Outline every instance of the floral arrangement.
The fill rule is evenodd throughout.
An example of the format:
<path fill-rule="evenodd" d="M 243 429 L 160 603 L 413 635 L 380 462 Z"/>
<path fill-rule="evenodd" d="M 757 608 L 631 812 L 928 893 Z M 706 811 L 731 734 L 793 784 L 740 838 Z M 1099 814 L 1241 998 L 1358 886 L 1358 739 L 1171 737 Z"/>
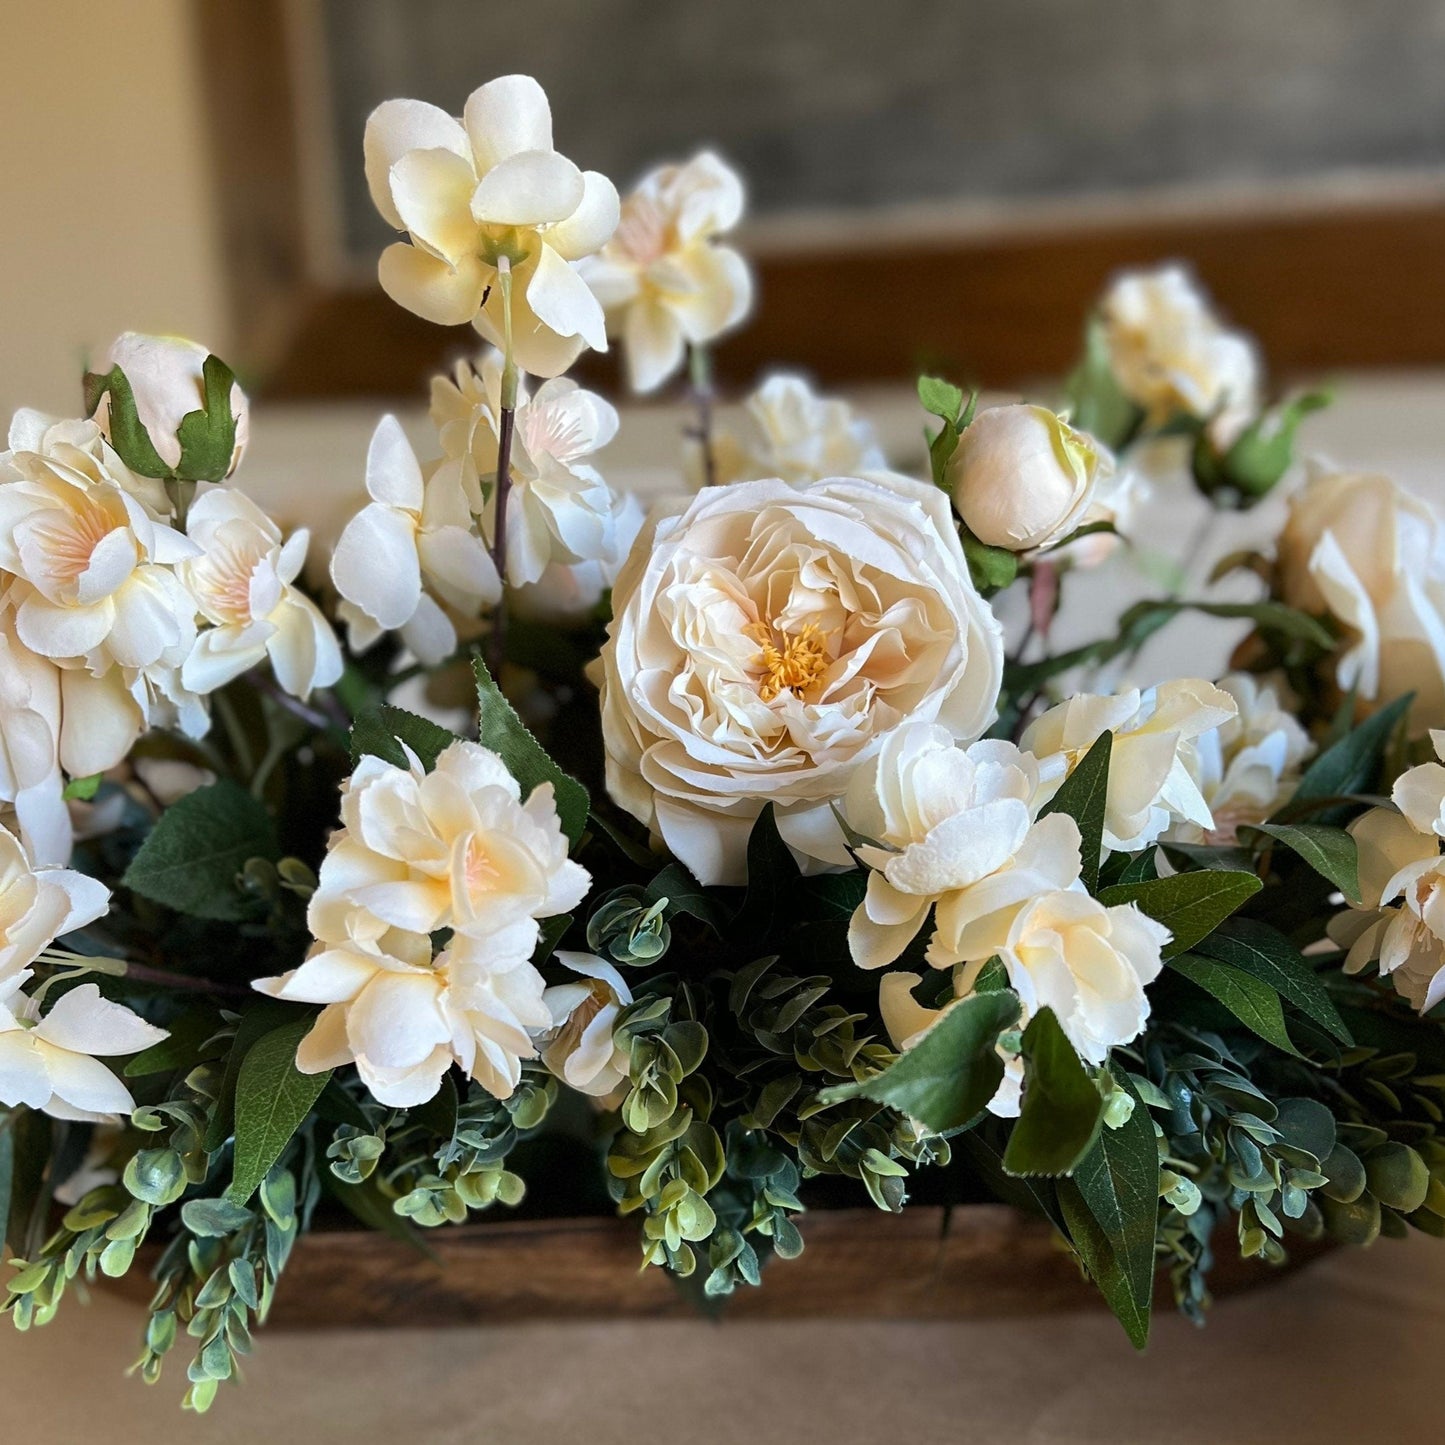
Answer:
<path fill-rule="evenodd" d="M 751 308 L 749 267 L 727 240 L 745 208 L 741 181 L 713 154 L 654 171 L 626 198 L 555 150 L 548 101 L 532 79 L 506 76 L 475 91 L 460 120 L 417 100 L 384 103 L 367 124 L 364 165 L 377 208 L 401 236 L 379 262 L 387 294 L 433 323 L 474 326 L 490 349 L 433 383 L 434 458 L 422 461 L 394 417 L 376 425 L 360 502 L 319 567 L 243 491 L 249 406 L 226 365 L 194 343 L 126 334 L 86 377 L 83 419 L 17 414 L 0 469 L 0 1218 L 12 1257 L 4 1305 L 21 1329 L 50 1321 L 73 1280 L 151 1266 L 156 1286 L 137 1369 L 150 1382 L 185 1336 L 192 1409 L 235 1375 L 303 1231 L 336 1215 L 407 1237 L 522 1200 L 562 1213 L 607 1195 L 640 1225 L 642 1257 L 708 1297 L 753 1287 L 805 1247 L 808 1208 L 854 1199 L 899 1212 L 912 1189 L 1012 1202 L 1049 1218 L 1139 1346 L 1160 1267 L 1184 1312 L 1202 1316 L 1214 1250 L 1279 1262 L 1292 1235 L 1361 1244 L 1413 1228 L 1445 1235 L 1445 860 L 1445 603 L 1445 523 L 1386 478 L 1295 467 L 1295 427 L 1321 396 L 1269 401 L 1256 351 L 1175 267 L 1117 277 L 1088 321 L 1078 369 L 1052 402 L 984 406 L 944 379 L 921 379 L 930 475 L 892 471 L 867 422 L 784 373 L 748 397 L 739 427 L 716 424 L 707 349 Z M 1274 546 L 1220 564 L 1258 579 L 1247 602 L 1162 590 L 1063 651 L 1050 638 L 1075 574 L 1123 551 L 1139 488 L 1194 484 L 1221 510 L 1250 508 L 1283 481 L 1293 490 Z M 563 373 L 613 337 L 634 391 L 655 391 L 685 368 L 697 411 L 670 495 L 646 506 L 611 486 L 593 459 L 619 429 L 618 412 Z M 1143 641 L 1191 609 L 1239 620 L 1246 632 L 1227 678 L 1125 684 Z"/>

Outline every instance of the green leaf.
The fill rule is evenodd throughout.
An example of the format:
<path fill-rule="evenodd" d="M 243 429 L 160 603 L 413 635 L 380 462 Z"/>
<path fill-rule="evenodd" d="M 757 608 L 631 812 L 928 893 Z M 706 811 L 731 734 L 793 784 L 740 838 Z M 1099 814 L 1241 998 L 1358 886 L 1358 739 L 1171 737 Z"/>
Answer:
<path fill-rule="evenodd" d="M 203 407 L 187 414 L 176 429 L 181 448 L 180 460 L 176 470 L 176 476 L 193 481 L 221 481 L 229 472 L 235 448 L 236 420 L 231 407 L 231 395 L 235 380 L 232 370 L 218 357 L 209 354 L 203 364 Z"/>
<path fill-rule="evenodd" d="M 1010 1135 L 1002 1163 L 1009 1174 L 1058 1176 L 1069 1174 L 1092 1147 L 1103 1121 L 1104 1099 L 1050 1008 L 1041 1008 L 1023 1031 L 1024 1084 L 1020 1116 Z"/>
<path fill-rule="evenodd" d="M 798 885 L 799 871 L 792 854 L 778 832 L 773 803 L 765 804 L 749 835 L 747 854 L 747 892 L 730 931 L 752 943 L 768 938 L 779 921 L 792 921 L 796 916 L 794 891 Z"/>
<path fill-rule="evenodd" d="M 134 1078 L 189 1069 L 194 1066 L 201 1046 L 217 1031 L 219 1020 L 214 1012 L 186 1014 L 170 1024 L 168 1037 L 127 1060 L 122 1070 L 124 1078 Z"/>
<path fill-rule="evenodd" d="M 1090 893 L 1097 891 L 1103 844 L 1102 840 L 1107 797 L 1113 733 L 1105 730 L 1065 780 L 1052 799 L 1040 812 L 1040 817 L 1056 812 L 1066 813 L 1078 824 L 1081 836 L 1082 880 Z"/>
<path fill-rule="evenodd" d="M 114 366 L 107 374 L 86 373 L 84 380 L 84 392 L 87 415 L 94 415 L 102 399 L 109 393 L 107 429 L 113 447 L 130 470 L 142 476 L 168 480 L 176 478 L 177 473 L 162 460 L 139 417 L 130 383 L 119 366 Z"/>
<path fill-rule="evenodd" d="M 988 545 L 981 541 L 964 527 L 960 526 L 960 537 L 972 580 L 979 591 L 990 594 L 1009 586 L 1017 577 L 1019 562 L 1017 554 L 1005 548 Z"/>
<path fill-rule="evenodd" d="M 1325 651 L 1333 650 L 1335 637 L 1318 619 L 1305 612 L 1276 601 L 1266 600 L 1246 603 L 1183 601 L 1176 604 L 1177 608 L 1225 619 L 1247 619 L 1253 621 L 1261 631 L 1307 642 Z"/>
<path fill-rule="evenodd" d="M 198 1199 L 188 1200 L 181 1208 L 182 1223 L 192 1234 L 207 1238 L 219 1238 L 235 1233 L 252 1222 L 255 1217 L 251 1211 L 225 1198 Z"/>
<path fill-rule="evenodd" d="M 965 395 L 961 388 L 940 378 L 925 375 L 919 377 L 917 383 L 917 393 L 921 404 L 926 411 L 951 425 L 957 424 L 965 403 Z"/>
<path fill-rule="evenodd" d="M 449 1142 L 454 1136 L 457 1124 L 459 1104 L 458 1092 L 452 1074 L 448 1072 L 442 1076 L 441 1085 L 436 1094 L 429 1100 L 410 1111 L 410 1120 Z"/>
<path fill-rule="evenodd" d="M 1019 997 L 1008 989 L 973 994 L 950 1006 L 917 1043 L 880 1073 L 859 1081 L 826 1089 L 819 1097 L 826 1104 L 863 1096 L 901 1111 L 937 1133 L 964 1127 L 983 1111 L 1003 1077 L 1003 1064 L 995 1049 L 999 1035 L 1018 1021 Z"/>
<path fill-rule="evenodd" d="M 248 1052 L 257 1041 L 271 1031 L 297 1019 L 299 1015 L 297 1005 L 258 996 L 249 1005 L 238 1022 L 202 1143 L 205 1152 L 214 1153 L 221 1148 L 232 1132 L 237 1083 L 241 1067 Z"/>
<path fill-rule="evenodd" d="M 1169 960 L 1169 966 L 1212 996 L 1251 1031 L 1286 1053 L 1299 1057 L 1299 1051 L 1288 1036 L 1279 994 L 1252 974 L 1197 953 L 1182 953 Z"/>
<path fill-rule="evenodd" d="M 721 936 L 727 927 L 726 916 L 715 900 L 693 878 L 681 864 L 670 863 L 655 875 L 644 891 L 645 898 L 652 904 L 663 898 L 667 899 L 669 913 L 685 913 L 703 923 Z"/>
<path fill-rule="evenodd" d="M 1164 957 L 1185 951 L 1197 944 L 1260 889 L 1261 883 L 1256 875 L 1241 871 L 1209 869 L 1135 883 L 1115 885 L 1100 891 L 1097 898 L 1106 905 L 1135 902 L 1142 911 L 1171 930 L 1172 939 L 1163 949 Z"/>
<path fill-rule="evenodd" d="M 5 1152 L 0 1158 L 0 1169 L 8 1181 L 0 1199 L 5 1208 L 0 1214 L 0 1224 L 4 1231 L 4 1244 L 15 1258 L 30 1258 L 48 1231 L 47 1219 L 50 1197 L 46 1174 L 51 1161 L 54 1136 L 51 1120 L 40 1112 L 17 1106 L 2 1117 L 6 1128 L 0 1140 Z"/>
<path fill-rule="evenodd" d="M 1345 829 L 1323 824 L 1306 822 L 1295 824 L 1258 824 L 1256 830 L 1283 843 L 1305 861 L 1320 875 L 1340 889 L 1347 901 L 1358 907 L 1361 903 L 1358 873 L 1358 851 L 1354 838 Z"/>
<path fill-rule="evenodd" d="M 246 1054 L 237 1079 L 235 1110 L 235 1149 L 232 1181 L 224 1196 L 233 1204 L 243 1205 L 251 1198 L 309 1113 L 331 1076 L 331 1070 L 305 1075 L 296 1068 L 297 1048 L 315 1024 L 315 1016 L 309 1015 L 268 1032 Z"/>
<path fill-rule="evenodd" d="M 588 819 L 589 799 L 586 788 L 558 766 L 526 727 L 498 688 L 482 660 L 478 658 L 473 662 L 479 701 L 479 741 L 498 753 L 521 786 L 524 797 L 542 783 L 551 783 L 563 831 L 574 846 L 580 840 Z"/>
<path fill-rule="evenodd" d="M 237 783 L 222 778 L 183 797 L 164 811 L 124 874 L 122 884 L 146 898 L 193 917 L 234 922 L 252 916 L 254 903 L 238 886 L 237 877 L 248 860 L 257 856 L 275 861 L 280 853 L 274 826 L 263 804 Z"/>
<path fill-rule="evenodd" d="M 1284 935 L 1267 924 L 1253 919 L 1233 918 L 1197 945 L 1197 952 L 1241 970 L 1259 979 L 1344 1045 L 1352 1046 L 1353 1040 L 1324 984 L 1306 959 Z"/>
<path fill-rule="evenodd" d="M 1314 800 L 1338 798 L 1368 790 L 1375 780 L 1385 747 L 1413 701 L 1414 694 L 1407 694 L 1380 710 L 1317 757 L 1306 770 L 1290 801 L 1275 813 L 1270 822 L 1285 822 L 1298 814 L 1300 804 Z"/>
<path fill-rule="evenodd" d="M 85 777 L 73 778 L 66 783 L 61 797 L 66 801 L 90 801 L 95 797 L 103 778 L 102 774 L 97 773 Z"/>
<path fill-rule="evenodd" d="M 1137 1348 L 1143 1348 L 1148 1336 L 1155 1264 L 1155 1240 L 1158 1210 L 1159 1164 L 1154 1128 L 1147 1110 L 1130 1082 L 1121 1078 L 1118 1083 L 1136 1097 L 1133 1113 L 1119 1128 L 1103 1130 L 1096 1144 L 1075 1169 L 1072 1180 L 1060 1186 L 1060 1200 L 1081 1260 Z"/>
<path fill-rule="evenodd" d="M 1103 326 L 1096 317 L 1086 327 L 1083 358 L 1066 384 L 1071 424 L 1097 437 L 1112 449 L 1118 450 L 1137 433 L 1143 418 L 1143 412 L 1121 389 L 1113 373 Z"/>
<path fill-rule="evenodd" d="M 457 740 L 453 733 L 430 720 L 396 707 L 386 705 L 359 716 L 354 722 L 350 738 L 350 748 L 353 767 L 366 755 L 372 755 L 403 769 L 409 765 L 402 743 L 414 753 L 425 769 L 431 770 L 441 752 Z"/>

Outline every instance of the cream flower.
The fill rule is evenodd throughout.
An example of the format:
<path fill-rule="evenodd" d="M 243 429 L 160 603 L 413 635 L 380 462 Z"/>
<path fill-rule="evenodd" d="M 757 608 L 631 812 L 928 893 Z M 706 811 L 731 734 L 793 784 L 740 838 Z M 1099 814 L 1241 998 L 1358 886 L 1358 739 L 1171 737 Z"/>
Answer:
<path fill-rule="evenodd" d="M 973 534 L 987 544 L 1021 552 L 1054 545 L 1082 525 L 1094 502 L 1099 481 L 1114 470 L 1113 458 L 1102 445 L 1046 408 L 1024 404 L 993 407 L 979 413 L 963 432 L 944 476 L 956 509 Z"/>
<path fill-rule="evenodd" d="M 1412 690 L 1417 695 L 1410 715 L 1415 726 L 1445 725 L 1445 526 L 1434 508 L 1381 475 L 1330 472 L 1316 465 L 1306 485 L 1291 498 L 1288 516 L 1277 543 L 1279 591 L 1284 601 L 1309 613 L 1334 617 L 1345 629 L 1335 671 L 1338 684 L 1345 693 L 1355 689 L 1363 703 L 1385 703 Z"/>
<path fill-rule="evenodd" d="M 104 999 L 94 984 L 79 985 L 61 996 L 42 1019 L 36 1003 L 18 992 L 18 982 L 12 979 L 9 993 L 0 984 L 0 1105 L 37 1109 L 57 1119 L 105 1123 L 134 1109 L 134 1099 L 119 1077 L 97 1057 L 130 1055 L 168 1038 L 167 1031 L 154 1027 L 127 1008 Z"/>
<path fill-rule="evenodd" d="M 1217 685 L 1236 701 L 1238 716 L 1199 736 L 1182 757 L 1213 818 L 1212 830 L 1188 821 L 1177 825 L 1166 835 L 1172 840 L 1218 844 L 1235 842 L 1239 827 L 1265 821 L 1294 794 L 1302 764 L 1315 750 L 1301 723 L 1282 707 L 1279 692 L 1284 679 L 1265 681 L 1248 674 L 1230 674 Z"/>
<path fill-rule="evenodd" d="M 1162 426 L 1181 415 L 1208 423 L 1215 445 L 1227 449 L 1259 411 L 1260 366 L 1252 340 L 1223 326 L 1187 270 L 1175 264 L 1148 271 L 1127 272 L 1116 278 L 1100 302 L 1100 317 L 1111 369 L 1122 391 L 1144 410 L 1150 426 Z"/>
<path fill-rule="evenodd" d="M 817 394 L 803 377 L 790 374 L 773 375 L 744 402 L 747 433 L 741 439 L 725 431 L 715 437 L 713 447 L 716 481 L 723 482 L 779 477 L 791 483 L 808 484 L 827 477 L 867 475 L 886 472 L 887 463 L 870 422 L 856 416 L 847 402 Z"/>
<path fill-rule="evenodd" d="M 95 370 L 104 375 L 117 365 L 124 374 L 134 397 L 137 416 L 159 458 L 172 469 L 179 466 L 182 448 L 177 432 L 185 416 L 205 408 L 203 368 L 209 354 L 207 348 L 185 338 L 125 332 L 115 340 Z M 231 411 L 236 423 L 235 444 L 227 475 L 237 469 L 249 439 L 249 402 L 238 384 L 233 384 L 230 396 Z M 109 396 L 107 392 L 96 415 L 96 421 L 109 438 Z"/>
<path fill-rule="evenodd" d="M 512 268 L 514 357 L 523 370 L 548 377 L 566 370 L 584 346 L 607 350 L 602 308 L 572 264 L 599 249 L 616 230 L 620 206 L 614 185 L 597 172 L 582 172 L 553 148 L 551 111 L 541 87 L 531 77 L 512 75 L 493 80 L 470 95 L 461 121 L 422 101 L 387 100 L 370 115 L 364 134 L 365 170 L 373 201 L 384 219 L 410 238 L 387 247 L 380 260 L 380 283 L 392 299 L 427 320 L 448 325 L 471 321 L 492 344 L 503 344 L 502 290 L 497 265 L 505 258 Z"/>
<path fill-rule="evenodd" d="M 393 928 L 426 935 L 444 928 L 485 937 L 517 923 L 535 944 L 538 920 L 569 911 L 584 898 L 590 881 L 587 872 L 569 859 L 550 784 L 538 785 L 523 804 L 518 785 L 496 753 L 473 742 L 457 741 L 443 751 L 429 774 L 416 761 L 402 769 L 373 756 L 363 757 L 341 791 L 341 828 L 331 837 L 308 915 L 313 934 L 324 941 L 351 933 L 360 938 Z M 354 908 L 370 916 L 370 925 L 346 921 Z"/>
<path fill-rule="evenodd" d="M 688 502 L 658 505 L 639 536 L 613 590 L 614 615 L 599 665 L 608 790 L 619 805 L 652 828 L 705 885 L 744 881 L 748 833 L 766 801 L 775 803 L 784 838 L 806 858 L 846 865 L 848 858 L 830 806 L 887 732 L 906 719 L 939 723 L 956 739 L 974 739 L 988 726 L 995 708 L 1002 667 L 1000 626 L 973 587 L 944 495 L 916 482 L 833 478 L 801 491 L 778 479 L 709 488 Z"/>
<path fill-rule="evenodd" d="M 507 584 L 516 587 L 539 581 L 550 564 L 616 563 L 618 499 L 589 458 L 612 440 L 618 429 L 618 413 L 608 402 L 563 377 L 544 382 L 531 397 L 519 387 L 513 435 L 506 538 Z M 432 384 L 432 411 L 448 461 L 460 465 L 463 485 L 473 512 L 483 512 L 482 481 L 491 489 L 497 469 L 501 408 L 501 356 L 493 351 L 484 360 L 478 373 L 462 362 L 453 381 L 438 377 Z"/>
<path fill-rule="evenodd" d="M 25 971 L 55 938 L 84 926 L 107 913 L 110 894 L 103 884 L 87 875 L 62 867 L 38 867 L 19 839 L 0 826 L 0 991 Z"/>
<path fill-rule="evenodd" d="M 337 615 L 348 624 L 352 648 L 363 651 L 385 631 L 397 631 L 408 648 L 428 666 L 442 661 L 457 648 L 456 628 L 442 604 L 469 618 L 500 599 L 501 587 L 493 560 L 472 528 L 472 516 L 456 467 L 439 469 L 427 480 L 397 420 L 388 414 L 378 423 L 368 451 L 365 486 L 372 501 L 347 523 L 332 555 L 331 577 L 343 601 Z"/>
<path fill-rule="evenodd" d="M 14 413 L 8 435 L 8 451 L 0 456 L 0 481 L 7 481 L 37 468 L 37 457 L 81 481 L 116 485 L 138 501 L 155 521 L 168 521 L 173 509 L 163 482 L 131 472 L 94 419 L 56 419 L 28 407 Z"/>
<path fill-rule="evenodd" d="M 1215 824 L 1187 764 L 1186 746 L 1204 733 L 1231 720 L 1237 711 L 1233 697 L 1200 679 L 1180 679 L 1141 692 L 1137 688 L 1111 695 L 1079 694 L 1047 711 L 1026 729 L 1020 744 L 1039 758 L 1045 771 L 1060 782 L 1106 730 L 1113 732 L 1103 837 L 1106 850 L 1133 852 L 1155 842 L 1171 823 L 1187 822 L 1209 831 Z"/>
<path fill-rule="evenodd" d="M 377 934 L 362 913 L 323 916 L 323 922 L 342 924 L 320 939 L 303 965 L 279 977 L 257 980 L 252 986 L 271 997 L 326 1005 L 297 1051 L 297 1068 L 312 1074 L 353 1063 L 372 1096 L 385 1105 L 405 1109 L 434 1097 L 454 1062 L 495 1097 L 506 1098 L 517 1087 L 522 1061 L 536 1056 L 531 1034 L 546 1028 L 552 1019 L 543 1001 L 543 979 L 530 961 L 536 926 L 526 919 L 501 926 L 482 939 L 456 935 L 448 947 L 435 957 L 428 935 L 391 928 Z"/>
<path fill-rule="evenodd" d="M 283 543 L 281 531 L 250 499 L 235 490 L 219 488 L 202 493 L 189 510 L 186 534 L 201 548 L 202 556 L 181 564 L 180 575 L 210 627 L 200 634 L 181 671 L 185 688 L 207 694 L 269 657 L 279 683 L 287 692 L 305 699 L 316 686 L 328 686 L 341 676 L 343 665 L 337 640 L 316 605 L 293 585 L 304 564 L 309 537 L 303 528 Z"/>
<path fill-rule="evenodd" d="M 743 215 L 744 193 L 741 179 L 715 154 L 704 151 L 685 164 L 663 166 L 648 174 L 622 204 L 620 221 L 611 242 L 581 265 L 581 273 L 603 305 L 614 333 L 623 339 L 631 387 L 640 393 L 654 390 L 682 365 L 687 345 L 706 344 L 739 323 L 751 306 L 752 280 L 745 261 L 734 249 L 717 243 L 719 237 L 734 229 Z"/>
<path fill-rule="evenodd" d="M 555 960 L 581 977 L 577 980 L 548 987 L 543 995 L 551 1016 L 551 1029 L 543 1042 L 542 1060 L 557 1078 L 582 1093 L 603 1099 L 629 1080 L 630 1054 L 614 1042 L 614 1028 L 622 1009 L 633 1002 L 633 994 L 616 967 L 593 954 L 557 950 Z"/>
<path fill-rule="evenodd" d="M 34 856 L 47 863 L 62 864 L 69 859 L 73 839 L 69 815 L 63 799 L 64 781 L 60 768 L 61 673 L 54 663 L 35 654 L 15 637 L 13 615 L 0 610 L 0 803 L 11 805 L 26 845 Z"/>
<path fill-rule="evenodd" d="M 922 928 L 931 910 L 936 908 L 936 932 L 929 950 L 929 962 L 940 967 L 974 958 L 969 942 L 980 920 L 1046 890 L 1069 887 L 1080 875 L 1079 832 L 1074 820 L 1060 813 L 1034 823 L 1040 781 L 1035 760 L 1007 741 L 988 739 L 960 749 L 945 726 L 910 722 L 886 736 L 876 755 L 854 773 L 842 808 L 852 828 L 873 841 L 857 849 L 857 857 L 870 868 L 866 898 L 855 911 L 849 927 L 850 953 L 858 965 L 873 969 L 895 961 Z"/>

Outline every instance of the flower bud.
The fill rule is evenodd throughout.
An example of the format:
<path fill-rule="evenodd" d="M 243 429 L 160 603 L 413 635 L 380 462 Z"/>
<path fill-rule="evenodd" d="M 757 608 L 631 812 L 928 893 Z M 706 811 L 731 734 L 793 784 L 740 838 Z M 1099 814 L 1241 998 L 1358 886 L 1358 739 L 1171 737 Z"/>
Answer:
<path fill-rule="evenodd" d="M 955 506 L 970 531 L 985 544 L 1018 552 L 1042 548 L 1060 541 L 1079 526 L 1090 507 L 1098 480 L 1112 471 L 1112 458 L 1093 438 L 1074 429 L 1048 409 L 1025 403 L 984 410 L 965 428 L 946 469 L 945 480 Z"/>

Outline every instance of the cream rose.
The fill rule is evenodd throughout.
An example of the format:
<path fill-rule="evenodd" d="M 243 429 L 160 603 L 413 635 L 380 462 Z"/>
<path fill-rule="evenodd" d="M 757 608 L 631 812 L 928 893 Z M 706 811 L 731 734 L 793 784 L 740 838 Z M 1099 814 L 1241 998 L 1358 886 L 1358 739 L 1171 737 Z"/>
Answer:
<path fill-rule="evenodd" d="M 776 479 L 709 488 L 688 502 L 662 504 L 643 529 L 613 589 L 614 616 L 599 664 L 608 789 L 619 805 L 650 826 L 704 884 L 744 882 L 748 833 L 765 803 L 774 802 L 785 839 L 808 860 L 848 862 L 830 806 L 889 731 L 905 719 L 937 723 L 959 740 L 979 737 L 993 716 L 1003 667 L 1000 625 L 973 587 L 944 494 L 919 482 L 832 478 L 803 490 Z"/>
<path fill-rule="evenodd" d="M 1363 703 L 1385 703 L 1412 690 L 1416 695 L 1410 718 L 1414 727 L 1445 725 L 1445 526 L 1438 511 L 1385 476 L 1328 471 L 1316 466 L 1305 486 L 1293 498 L 1277 544 L 1278 584 L 1282 599 L 1309 613 L 1333 616 L 1346 629 L 1335 671 L 1341 690 L 1356 690 Z"/>

